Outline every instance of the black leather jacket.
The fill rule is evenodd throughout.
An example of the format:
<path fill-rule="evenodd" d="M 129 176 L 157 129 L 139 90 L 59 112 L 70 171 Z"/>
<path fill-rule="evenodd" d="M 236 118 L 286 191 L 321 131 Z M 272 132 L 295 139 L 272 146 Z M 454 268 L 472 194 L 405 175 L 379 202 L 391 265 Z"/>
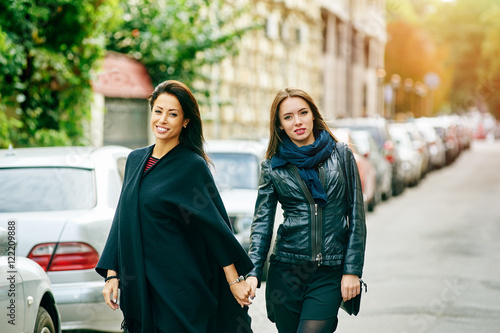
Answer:
<path fill-rule="evenodd" d="M 251 234 L 249 255 L 256 267 L 247 275 L 255 276 L 260 280 L 264 263 L 270 248 L 277 202 L 281 203 L 284 214 L 284 222 L 279 226 L 271 261 L 277 261 L 296 264 L 306 261 L 315 261 L 318 265 L 343 266 L 343 274 L 352 274 L 362 277 L 366 237 L 365 213 L 360 179 L 354 156 L 350 148 L 344 143 L 337 143 L 332 155 L 318 167 L 319 176 L 328 198 L 328 205 L 323 208 L 316 205 L 304 181 L 300 178 L 297 167 L 291 164 L 271 169 L 271 160 L 266 160 L 261 163 L 261 175 Z M 350 201 L 344 194 L 349 191 Z"/>

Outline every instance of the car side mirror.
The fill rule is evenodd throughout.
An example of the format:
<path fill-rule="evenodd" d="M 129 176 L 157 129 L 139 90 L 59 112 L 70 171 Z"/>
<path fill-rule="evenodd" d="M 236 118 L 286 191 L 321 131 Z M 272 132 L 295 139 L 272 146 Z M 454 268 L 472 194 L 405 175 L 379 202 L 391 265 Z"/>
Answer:
<path fill-rule="evenodd" d="M 17 243 L 13 237 L 9 237 L 8 231 L 4 227 L 0 227 L 0 256 L 8 255 L 7 254 L 8 252 L 12 252 L 14 250 L 8 251 L 10 249 L 14 249 L 17 244 Z"/>

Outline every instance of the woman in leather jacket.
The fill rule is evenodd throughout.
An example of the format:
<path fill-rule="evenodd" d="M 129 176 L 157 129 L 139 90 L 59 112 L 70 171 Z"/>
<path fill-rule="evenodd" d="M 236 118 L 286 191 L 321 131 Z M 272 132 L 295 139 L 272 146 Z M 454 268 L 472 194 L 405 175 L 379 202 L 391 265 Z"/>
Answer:
<path fill-rule="evenodd" d="M 268 318 L 275 323 L 280 333 L 310 332 L 321 333 L 334 332 L 337 326 L 337 314 L 342 300 L 347 301 L 359 294 L 364 258 L 366 235 L 365 214 L 359 174 L 352 152 L 346 144 L 338 142 L 327 126 L 312 98 L 305 92 L 299 89 L 286 88 L 278 93 L 271 107 L 270 138 L 265 160 L 261 163 L 261 175 L 251 234 L 249 255 L 255 266 L 246 279 L 252 288 L 251 297 L 255 297 L 255 289 L 260 286 L 262 270 L 270 249 L 277 203 L 281 204 L 284 214 L 284 222 L 279 226 L 273 252 L 271 256 L 266 289 L 266 299 Z"/>

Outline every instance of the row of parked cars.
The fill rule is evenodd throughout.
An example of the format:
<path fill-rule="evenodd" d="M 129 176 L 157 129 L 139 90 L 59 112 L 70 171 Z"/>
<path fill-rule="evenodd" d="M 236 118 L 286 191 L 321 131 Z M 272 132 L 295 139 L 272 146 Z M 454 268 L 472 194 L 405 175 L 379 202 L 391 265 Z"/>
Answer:
<path fill-rule="evenodd" d="M 16 319 L 20 326 L 16 326 L 17 332 L 55 333 L 64 330 L 90 330 L 119 333 L 122 316 L 120 311 L 110 311 L 103 301 L 102 293 L 103 281 L 94 270 L 105 243 L 120 193 L 126 159 L 131 149 L 117 146 L 97 147 L 32 148 L 0 150 L 0 273 L 0 305 L 5 311 L 13 298 L 8 291 L 12 288 L 7 276 L 9 261 L 9 242 L 15 241 L 16 274 Z M 404 123 L 390 123 L 383 118 L 343 119 L 330 123 L 333 133 L 341 140 L 349 143 L 355 154 L 362 180 L 363 191 L 368 210 L 372 210 L 380 201 L 402 193 L 407 186 L 415 186 L 427 172 L 451 164 L 465 148 L 469 148 L 471 135 L 468 127 L 458 118 L 439 118 L 417 119 Z M 260 168 L 267 146 L 265 141 L 226 140 L 208 142 L 206 149 L 214 164 L 213 173 L 238 240 L 248 250 L 250 230 L 257 193 Z M 13 328 L 4 319 L 0 323 L 0 332 L 10 332 Z M 278 206 L 276 217 L 276 227 L 282 222 L 282 212 Z M 9 238 L 9 230 L 15 225 L 15 237 Z"/>
<path fill-rule="evenodd" d="M 334 134 L 342 141 L 348 143 L 355 155 L 362 183 L 365 202 L 369 211 L 373 210 L 378 203 L 389 198 L 394 195 L 399 195 L 408 187 L 416 186 L 428 172 L 444 167 L 452 163 L 459 155 L 463 151 L 469 148 L 474 136 L 474 127 L 463 118 L 458 116 L 444 116 L 440 117 L 411 119 L 405 122 L 391 122 L 384 118 L 357 118 L 339 119 L 328 123 Z"/>

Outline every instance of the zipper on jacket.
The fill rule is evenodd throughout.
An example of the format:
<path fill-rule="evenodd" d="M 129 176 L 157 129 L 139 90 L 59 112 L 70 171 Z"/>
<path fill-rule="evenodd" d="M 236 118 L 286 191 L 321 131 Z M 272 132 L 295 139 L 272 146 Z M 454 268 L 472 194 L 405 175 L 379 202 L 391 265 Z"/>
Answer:
<path fill-rule="evenodd" d="M 311 211 L 314 214 L 311 218 L 311 247 L 312 253 L 311 260 L 317 262 L 318 266 L 322 265 L 323 261 L 321 250 L 322 250 L 322 241 L 321 237 L 322 233 L 322 209 L 315 203 L 314 199 L 311 194 L 305 183 L 300 176 L 297 168 L 294 164 L 292 168 L 295 175 L 304 194 L 310 205 Z M 323 186 L 324 186 L 324 170 L 321 164 L 319 170 L 319 177 Z"/>
<path fill-rule="evenodd" d="M 323 262 L 322 253 L 319 253 L 318 255 L 317 253 L 316 260 L 318 264 L 318 266 L 322 266 L 321 265 Z"/>
<path fill-rule="evenodd" d="M 315 202 L 314 209 L 314 218 L 316 227 L 312 230 L 314 237 L 312 240 L 313 248 L 314 248 L 313 253 L 313 257 L 316 252 L 316 256 L 315 259 L 319 267 L 322 263 L 321 242 L 321 232 L 320 234 L 321 221 L 318 220 L 318 206 Z"/>

